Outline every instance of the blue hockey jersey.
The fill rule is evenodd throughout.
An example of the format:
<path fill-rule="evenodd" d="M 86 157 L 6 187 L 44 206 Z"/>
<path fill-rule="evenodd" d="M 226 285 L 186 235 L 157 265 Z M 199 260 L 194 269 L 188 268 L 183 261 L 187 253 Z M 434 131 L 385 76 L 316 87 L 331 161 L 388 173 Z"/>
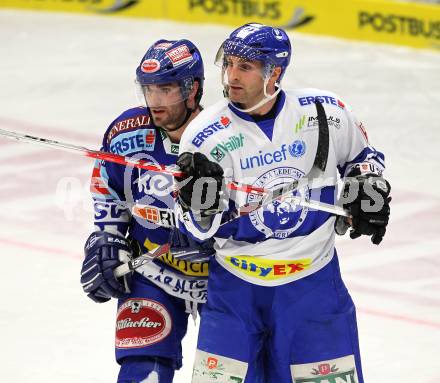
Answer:
<path fill-rule="evenodd" d="M 96 230 L 104 230 L 128 235 L 139 247 L 141 252 L 150 251 L 169 240 L 170 228 L 175 227 L 173 187 L 172 176 L 105 161 L 96 160 L 91 181 L 91 190 L 94 202 Z M 147 107 L 137 107 L 125 111 L 111 123 L 104 135 L 102 146 L 103 151 L 166 165 L 175 165 L 179 148 L 178 144 L 172 143 L 164 131 L 154 126 Z M 206 300 L 206 287 L 208 271 L 208 261 L 201 259 L 175 259 L 170 252 L 156 260 L 135 270 L 170 294 L 181 298 L 201 303 Z"/>

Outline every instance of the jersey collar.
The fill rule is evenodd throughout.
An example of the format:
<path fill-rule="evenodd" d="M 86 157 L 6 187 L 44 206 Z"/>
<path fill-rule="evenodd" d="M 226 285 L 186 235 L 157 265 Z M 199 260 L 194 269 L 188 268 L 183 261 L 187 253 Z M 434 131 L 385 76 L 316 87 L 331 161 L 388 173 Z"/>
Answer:
<path fill-rule="evenodd" d="M 255 117 L 247 113 L 241 111 L 236 108 L 232 103 L 228 103 L 229 109 L 236 115 L 242 119 L 251 122 L 255 123 L 266 136 L 272 141 L 274 122 L 278 115 L 281 111 L 284 105 L 286 97 L 285 92 L 281 90 L 272 109 L 266 115 Z"/>

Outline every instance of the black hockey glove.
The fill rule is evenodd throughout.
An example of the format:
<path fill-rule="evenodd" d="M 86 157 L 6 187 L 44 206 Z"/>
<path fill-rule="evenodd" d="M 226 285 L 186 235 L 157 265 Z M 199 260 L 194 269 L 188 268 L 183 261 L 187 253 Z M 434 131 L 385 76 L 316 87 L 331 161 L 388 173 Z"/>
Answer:
<path fill-rule="evenodd" d="M 337 234 L 343 235 L 351 225 L 350 237 L 354 239 L 364 235 L 371 236 L 371 240 L 373 244 L 379 244 L 384 237 L 389 219 L 391 197 L 389 196 L 391 189 L 390 183 L 380 176 L 373 174 L 368 174 L 356 175 L 349 173 L 345 182 L 341 200 L 343 208 L 347 210 L 352 217 L 351 222 L 345 217 L 338 216 L 335 225 L 335 229 Z"/>
<path fill-rule="evenodd" d="M 224 199 L 225 193 L 225 184 L 223 174 L 223 170 L 220 165 L 211 161 L 203 154 L 199 152 L 192 153 L 186 152 L 180 155 L 177 161 L 177 164 L 187 177 L 181 178 L 176 178 L 180 185 L 178 195 L 179 201 L 183 208 L 187 210 L 191 210 L 203 216 L 207 216 L 218 213 L 224 209 L 225 203 Z"/>
<path fill-rule="evenodd" d="M 173 228 L 170 232 L 169 242 L 170 244 L 170 251 L 173 256 L 179 259 L 183 259 L 192 260 L 199 262 L 206 261 L 215 253 L 213 247 L 215 240 L 211 238 L 199 243 L 194 240 L 190 237 L 186 235 L 181 232 L 177 228 Z"/>
<path fill-rule="evenodd" d="M 132 251 L 128 240 L 120 235 L 117 235 L 102 231 L 98 231 L 91 234 L 87 240 L 84 247 L 85 255 L 81 271 L 81 282 L 84 292 L 94 301 L 100 303 L 107 302 L 111 297 L 119 298 L 129 291 L 129 285 L 131 281 L 131 274 L 128 274 L 121 278 L 117 279 L 114 275 L 114 269 L 123 263 L 128 262 L 131 258 Z"/>

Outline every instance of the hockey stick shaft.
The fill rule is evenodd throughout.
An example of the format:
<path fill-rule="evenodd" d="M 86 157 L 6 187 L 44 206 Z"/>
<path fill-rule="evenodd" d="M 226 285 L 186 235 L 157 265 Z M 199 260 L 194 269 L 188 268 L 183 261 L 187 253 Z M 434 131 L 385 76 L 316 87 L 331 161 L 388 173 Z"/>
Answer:
<path fill-rule="evenodd" d="M 177 169 L 179 168 L 156 164 L 140 159 L 135 159 L 107 152 L 92 150 L 84 147 L 58 141 L 9 131 L 0 128 L 0 135 L 6 137 L 20 141 L 48 146 L 61 150 L 82 155 L 91 158 L 113 162 L 119 164 L 167 174 L 177 177 L 185 175 Z"/>
<path fill-rule="evenodd" d="M 128 262 L 115 268 L 114 273 L 115 277 L 118 278 L 123 276 L 129 273 L 146 264 L 151 262 L 155 259 L 167 253 L 170 248 L 169 244 L 165 244 L 156 248 L 153 252 L 144 254 L 139 256 Z"/>
<path fill-rule="evenodd" d="M 179 170 L 177 166 L 168 166 L 159 164 L 155 164 L 141 159 L 136 159 L 107 152 L 92 150 L 84 147 L 49 139 L 28 135 L 18 133 L 2 129 L 0 129 L 0 135 L 8 138 L 24 142 L 38 144 L 73 153 L 82 155 L 86 157 L 97 159 L 142 169 L 150 171 L 162 173 L 170 175 L 174 177 L 185 177 L 184 173 Z M 227 184 L 228 189 L 242 191 L 246 193 L 255 193 L 260 194 L 269 192 L 266 189 L 245 184 L 236 181 L 232 181 Z"/>
<path fill-rule="evenodd" d="M 221 226 L 225 225 L 240 217 L 247 215 L 276 201 L 284 198 L 288 198 L 290 202 L 303 207 L 307 207 L 314 210 L 327 212 L 331 214 L 351 218 L 351 215 L 345 210 L 339 206 L 318 201 L 311 200 L 307 200 L 298 196 L 294 196 L 293 192 L 299 188 L 301 184 L 299 181 L 295 181 L 290 183 L 273 190 L 273 191 L 257 202 L 246 203 L 238 208 L 231 214 L 229 218 L 221 224 Z M 301 179 L 302 183 L 306 181 Z"/>
<path fill-rule="evenodd" d="M 313 210 L 327 212 L 334 215 L 343 216 L 349 218 L 352 216 L 346 210 L 339 206 L 317 201 L 306 201 L 300 197 L 294 196 L 289 196 L 289 199 L 296 203 L 298 205 L 309 208 Z"/>
<path fill-rule="evenodd" d="M 289 200 L 299 206 L 310 208 L 310 209 L 320 211 L 327 212 L 334 215 L 348 217 L 346 218 L 351 218 L 351 215 L 345 210 L 342 207 L 335 205 L 317 201 L 308 201 L 300 197 L 288 195 Z M 255 204 L 255 206 L 249 206 L 238 209 L 239 216 L 248 214 L 277 200 L 282 200 L 286 195 L 275 198 L 271 198 L 265 201 L 261 204 Z"/>

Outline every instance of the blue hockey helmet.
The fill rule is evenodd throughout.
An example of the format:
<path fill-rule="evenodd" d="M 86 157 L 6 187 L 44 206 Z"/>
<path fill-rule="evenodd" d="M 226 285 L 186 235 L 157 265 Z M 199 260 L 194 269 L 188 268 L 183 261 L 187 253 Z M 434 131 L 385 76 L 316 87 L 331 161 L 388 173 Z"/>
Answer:
<path fill-rule="evenodd" d="M 168 40 L 162 39 L 155 42 L 147 51 L 136 70 L 136 83 L 142 87 L 149 85 L 156 85 L 177 82 L 180 86 L 182 96 L 185 101 L 193 88 L 194 82 L 197 80 L 199 86 L 195 97 L 196 105 L 200 102 L 203 93 L 204 73 L 204 68 L 201 54 L 196 46 L 190 41 L 185 39 L 177 40 Z"/>
<path fill-rule="evenodd" d="M 223 43 L 217 53 L 216 62 L 222 65 L 224 57 L 228 55 L 235 56 L 248 60 L 256 60 L 262 62 L 266 71 L 265 75 L 270 74 L 274 67 L 281 67 L 281 73 L 278 82 L 280 82 L 291 59 L 291 45 L 289 37 L 283 29 L 273 27 L 257 23 L 248 23 L 234 30 Z"/>

